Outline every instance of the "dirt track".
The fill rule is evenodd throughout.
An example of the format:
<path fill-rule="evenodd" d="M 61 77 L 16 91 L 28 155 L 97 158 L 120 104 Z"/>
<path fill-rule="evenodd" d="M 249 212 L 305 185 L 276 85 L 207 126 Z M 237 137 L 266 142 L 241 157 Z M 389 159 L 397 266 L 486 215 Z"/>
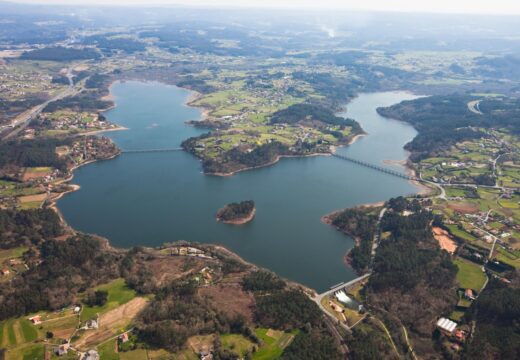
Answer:
<path fill-rule="evenodd" d="M 118 331 L 128 325 L 145 306 L 149 300 L 141 297 L 137 297 L 127 303 L 120 306 L 101 315 L 99 321 L 99 329 L 95 330 L 87 330 L 85 334 L 73 345 L 77 348 L 87 350 L 96 345 L 112 337 L 117 335 Z"/>

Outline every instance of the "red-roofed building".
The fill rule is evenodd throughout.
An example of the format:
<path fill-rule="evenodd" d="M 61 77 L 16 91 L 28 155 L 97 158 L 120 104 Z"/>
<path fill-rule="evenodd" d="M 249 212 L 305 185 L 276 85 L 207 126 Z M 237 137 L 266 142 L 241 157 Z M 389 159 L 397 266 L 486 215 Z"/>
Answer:
<path fill-rule="evenodd" d="M 464 297 L 467 299 L 472 301 L 476 299 L 476 297 L 475 292 L 471 289 L 466 289 L 464 293 Z"/>

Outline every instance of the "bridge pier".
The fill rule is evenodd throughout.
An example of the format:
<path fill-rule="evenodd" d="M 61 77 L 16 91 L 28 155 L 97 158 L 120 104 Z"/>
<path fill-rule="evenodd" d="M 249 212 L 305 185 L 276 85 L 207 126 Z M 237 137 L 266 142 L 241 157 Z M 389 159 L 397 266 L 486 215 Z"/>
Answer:
<path fill-rule="evenodd" d="M 332 156 L 340 159 L 354 163 L 358 165 L 373 169 L 374 170 L 394 176 L 402 178 L 409 180 L 420 181 L 418 178 L 406 175 L 396 171 L 360 160 L 348 157 L 348 156 L 336 154 L 332 154 Z"/>

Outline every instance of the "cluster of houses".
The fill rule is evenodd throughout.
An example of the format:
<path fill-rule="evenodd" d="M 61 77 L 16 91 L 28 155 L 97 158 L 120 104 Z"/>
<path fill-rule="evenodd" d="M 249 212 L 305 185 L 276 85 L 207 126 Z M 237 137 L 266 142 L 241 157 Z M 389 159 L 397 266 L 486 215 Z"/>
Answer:
<path fill-rule="evenodd" d="M 117 148 L 114 144 L 109 138 L 105 137 L 100 137 L 91 136 L 80 139 L 82 140 L 75 141 L 69 151 L 68 155 L 78 164 L 83 162 L 92 160 L 97 159 L 109 158 L 117 153 Z"/>
<path fill-rule="evenodd" d="M 231 144 L 233 148 L 237 148 L 244 152 L 252 152 L 255 145 L 267 144 L 276 140 L 276 136 L 281 136 L 289 139 L 287 132 L 281 132 L 288 126 L 279 124 L 268 131 L 274 137 L 262 137 L 259 132 L 255 133 L 253 128 L 251 133 L 236 132 L 234 131 L 225 133 L 218 137 L 214 142 L 208 141 L 198 141 L 193 148 L 197 152 L 204 152 L 207 148 L 220 154 L 227 151 L 222 145 L 225 144 Z M 308 127 L 297 125 L 291 127 L 291 141 L 295 144 L 289 150 L 294 152 L 300 150 L 303 145 L 310 145 L 320 147 L 319 151 L 325 152 L 329 151 L 330 142 L 317 133 L 311 131 Z M 235 135 L 240 133 L 244 136 L 237 140 L 232 137 L 226 135 Z"/>
<path fill-rule="evenodd" d="M 110 158 L 119 153 L 117 146 L 107 137 L 101 136 L 85 136 L 73 142 L 72 146 L 60 146 L 56 148 L 56 152 L 59 157 L 69 157 L 77 165 L 78 165 L 84 162 L 99 159 L 105 159 Z"/>
<path fill-rule="evenodd" d="M 209 259 L 213 258 L 211 256 L 206 254 L 203 250 L 190 246 L 177 246 L 169 249 L 170 255 L 175 256 L 189 256 Z"/>
<path fill-rule="evenodd" d="M 37 190 L 36 194 L 41 194 L 48 193 L 54 190 L 53 182 L 65 175 L 61 170 L 54 169 L 49 172 L 43 172 L 40 174 L 31 173 L 30 169 L 20 168 L 14 173 L 10 174 L 14 179 L 18 179 L 19 183 L 15 183 L 14 186 L 0 185 L 0 208 L 10 209 L 17 208 L 19 204 L 17 197 L 22 195 L 17 194 L 17 192 L 2 192 L 2 190 L 8 190 L 10 186 L 15 190 L 20 190 L 32 188 Z M 30 176 L 26 175 L 30 172 Z"/>
<path fill-rule="evenodd" d="M 107 137 L 90 136 L 87 136 L 76 139 L 71 146 L 64 145 L 56 148 L 56 152 L 59 157 L 66 157 L 70 159 L 69 166 L 78 165 L 88 161 L 111 158 L 119 153 L 117 146 Z M 56 185 L 57 180 L 64 179 L 70 176 L 70 172 L 66 170 L 50 169 L 49 171 L 39 172 L 32 171 L 31 168 L 14 168 L 9 175 L 12 178 L 17 179 L 19 183 L 14 184 L 15 188 L 34 188 L 38 189 L 37 194 L 43 194 L 58 193 L 66 190 L 66 186 L 62 184 Z M 19 205 L 17 192 L 9 192 L 1 190 L 7 190 L 14 185 L 6 185 L 4 184 L 0 186 L 0 208 L 10 209 L 17 208 Z"/>
<path fill-rule="evenodd" d="M 12 209 L 17 207 L 18 206 L 18 202 L 16 198 L 17 197 L 4 195 L 0 193 L 0 209 Z"/>
<path fill-rule="evenodd" d="M 49 114 L 45 113 L 39 115 L 39 120 L 41 124 L 45 126 L 46 129 L 53 130 L 83 131 L 102 130 L 107 130 L 116 128 L 117 126 L 109 122 L 107 122 L 105 118 L 96 113 L 92 113 L 70 112 L 71 113 L 66 113 L 56 116 L 56 113 Z"/>
<path fill-rule="evenodd" d="M 4 277 L 8 277 L 12 272 L 17 273 L 21 270 L 20 267 L 22 267 L 22 270 L 27 270 L 28 266 L 20 259 L 16 258 L 12 258 L 7 262 L 3 264 L 5 266 L 0 269 L 0 274 Z"/>
<path fill-rule="evenodd" d="M 20 99 L 24 97 L 29 93 L 28 90 L 32 90 L 29 92 L 33 94 L 33 90 L 38 90 L 39 92 L 46 91 L 51 91 L 57 89 L 57 85 L 51 83 L 51 76 L 35 72 L 14 72 L 4 68 L 0 73 L 0 96 L 4 99 Z"/>
<path fill-rule="evenodd" d="M 59 345 L 53 348 L 53 354 L 59 357 L 67 355 L 71 349 L 71 346 L 69 342 L 65 342 L 65 343 Z M 100 360 L 100 358 L 99 354 L 96 350 L 92 349 L 84 353 L 79 353 L 79 359 L 82 360 Z M 50 355 L 47 351 L 45 359 L 51 359 Z"/>

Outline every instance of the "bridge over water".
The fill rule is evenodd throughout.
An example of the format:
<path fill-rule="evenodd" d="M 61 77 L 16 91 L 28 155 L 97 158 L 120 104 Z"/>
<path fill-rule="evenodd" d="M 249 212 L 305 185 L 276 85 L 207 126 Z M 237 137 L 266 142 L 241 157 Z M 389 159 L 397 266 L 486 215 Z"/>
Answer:
<path fill-rule="evenodd" d="M 120 151 L 123 153 L 150 153 L 167 152 L 171 152 L 182 151 L 183 149 L 179 147 L 180 148 L 165 148 L 159 149 L 161 148 L 155 149 L 145 149 L 125 150 Z"/>
<path fill-rule="evenodd" d="M 337 154 L 330 154 L 334 157 L 362 166 L 381 172 L 394 176 L 408 180 L 421 181 L 419 178 L 412 176 L 407 175 L 397 171 L 381 166 L 370 163 L 365 161 L 352 158 L 348 156 Z M 123 153 L 151 153 L 172 152 L 183 151 L 183 149 L 179 147 L 175 148 L 158 148 L 126 150 L 120 151 Z"/>
<path fill-rule="evenodd" d="M 407 175 L 397 171 L 389 169 L 385 167 L 377 165 L 361 160 L 356 159 L 343 155 L 335 154 L 331 155 L 335 157 L 347 161 L 354 163 L 358 165 L 370 168 L 374 170 L 388 174 L 394 176 L 402 178 L 409 180 L 420 181 L 420 179 L 416 177 Z"/>

